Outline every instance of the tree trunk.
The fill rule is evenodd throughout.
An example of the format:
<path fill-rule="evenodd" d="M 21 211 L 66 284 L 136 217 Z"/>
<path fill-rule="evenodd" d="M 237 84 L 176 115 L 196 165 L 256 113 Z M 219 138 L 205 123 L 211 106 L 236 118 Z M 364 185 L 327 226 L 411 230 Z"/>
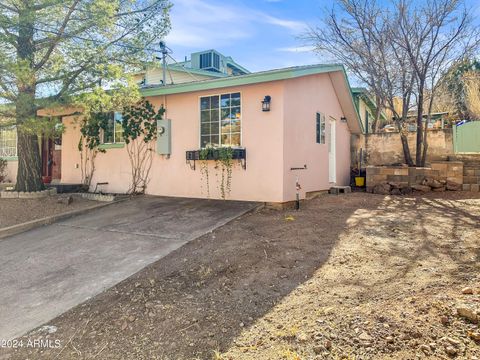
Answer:
<path fill-rule="evenodd" d="M 24 191 L 28 192 L 39 191 L 43 189 L 43 186 L 41 178 L 41 160 L 38 141 L 38 136 L 24 133 L 20 130 L 18 133 L 18 141 L 17 145 L 18 151 L 18 169 L 16 187 L 16 191 Z"/>
<path fill-rule="evenodd" d="M 35 97 L 36 89 L 36 83 L 34 57 L 35 50 L 34 45 L 34 35 L 35 13 L 33 1 L 24 1 L 19 8 L 19 23 L 18 38 L 17 59 L 18 71 L 21 71 L 23 76 L 18 77 L 18 96 L 16 102 L 16 121 L 18 133 L 18 169 L 16 187 L 16 191 L 39 191 L 43 189 L 41 174 L 41 159 L 38 138 L 31 126 L 36 117 Z"/>
<path fill-rule="evenodd" d="M 414 165 L 410 152 L 407 136 L 402 132 L 400 132 L 400 137 L 405 160 L 406 164 L 410 167 L 413 167 Z"/>
<path fill-rule="evenodd" d="M 424 138 L 423 129 L 423 85 L 420 85 L 419 90 L 418 99 L 417 120 L 416 149 L 416 165 L 423 168 L 424 164 L 422 163 L 423 145 L 423 136 Z"/>
<path fill-rule="evenodd" d="M 397 130 L 399 131 L 401 143 L 402 143 L 402 148 L 404 156 L 405 162 L 409 167 L 413 167 L 414 165 L 411 155 L 408 142 L 408 138 L 402 126 L 402 124 L 399 120 L 395 119 L 395 122 L 397 126 Z"/>
<path fill-rule="evenodd" d="M 377 131 L 378 124 L 380 119 L 383 108 L 383 105 L 381 101 L 380 100 L 379 96 L 376 96 L 376 107 L 375 116 L 374 120 L 372 124 L 372 133 L 376 133 Z"/>

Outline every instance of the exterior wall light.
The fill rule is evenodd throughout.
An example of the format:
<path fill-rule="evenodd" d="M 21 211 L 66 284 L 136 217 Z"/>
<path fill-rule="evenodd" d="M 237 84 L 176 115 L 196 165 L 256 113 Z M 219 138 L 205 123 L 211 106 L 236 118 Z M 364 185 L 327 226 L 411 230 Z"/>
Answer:
<path fill-rule="evenodd" d="M 347 122 L 347 118 L 343 116 L 342 116 L 340 120 L 345 123 Z"/>
<path fill-rule="evenodd" d="M 269 111 L 270 111 L 271 97 L 272 96 L 267 95 L 264 98 L 263 102 L 262 100 L 262 111 L 266 112 Z"/>

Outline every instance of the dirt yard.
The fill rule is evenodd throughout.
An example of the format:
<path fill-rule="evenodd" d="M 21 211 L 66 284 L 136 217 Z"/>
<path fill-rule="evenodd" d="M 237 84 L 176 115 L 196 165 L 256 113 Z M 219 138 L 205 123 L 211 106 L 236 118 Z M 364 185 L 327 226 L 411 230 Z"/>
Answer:
<path fill-rule="evenodd" d="M 480 359 L 479 327 L 464 317 L 475 317 L 474 311 L 480 309 L 480 193 L 449 192 L 421 197 L 396 197 L 357 193 L 339 196 L 325 195 L 308 202 L 300 212 L 264 210 L 249 214 L 188 244 L 118 285 L 68 312 L 22 339 L 60 340 L 60 348 L 0 350 L 0 359 L 218 359 L 292 360 L 323 359 Z M 463 317 L 457 314 L 457 307 L 468 306 L 462 310 Z"/>
<path fill-rule="evenodd" d="M 84 199 L 80 197 L 74 197 L 72 203 L 68 205 L 65 203 L 59 203 L 58 198 L 63 197 L 67 195 L 58 195 L 39 199 L 0 199 L 0 228 L 6 227 L 58 214 L 93 206 L 96 202 Z"/>

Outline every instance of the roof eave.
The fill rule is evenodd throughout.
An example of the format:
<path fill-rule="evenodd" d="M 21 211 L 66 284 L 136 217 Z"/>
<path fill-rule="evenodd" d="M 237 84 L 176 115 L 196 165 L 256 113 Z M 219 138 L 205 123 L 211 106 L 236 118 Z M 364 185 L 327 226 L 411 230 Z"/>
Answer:
<path fill-rule="evenodd" d="M 253 73 L 245 75 L 187 83 L 146 89 L 142 90 L 142 96 L 151 96 L 166 95 L 199 91 L 236 86 L 246 85 L 264 82 L 283 80 L 304 76 L 326 73 L 334 71 L 344 71 L 343 66 L 339 65 L 315 66 L 300 68 L 289 68 L 257 73 Z"/>

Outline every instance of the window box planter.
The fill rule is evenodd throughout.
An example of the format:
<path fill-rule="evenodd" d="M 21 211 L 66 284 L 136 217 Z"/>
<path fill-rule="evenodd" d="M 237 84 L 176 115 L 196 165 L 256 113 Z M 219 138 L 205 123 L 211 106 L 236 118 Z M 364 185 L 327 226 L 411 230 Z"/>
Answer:
<path fill-rule="evenodd" d="M 220 150 L 215 148 L 213 149 L 209 149 L 206 159 L 201 159 L 201 150 L 196 150 L 186 151 L 186 162 L 191 165 L 192 170 L 195 170 L 195 162 L 201 160 L 220 160 Z M 246 169 L 246 148 L 233 148 L 232 160 L 237 160 L 241 161 L 243 169 Z"/>

